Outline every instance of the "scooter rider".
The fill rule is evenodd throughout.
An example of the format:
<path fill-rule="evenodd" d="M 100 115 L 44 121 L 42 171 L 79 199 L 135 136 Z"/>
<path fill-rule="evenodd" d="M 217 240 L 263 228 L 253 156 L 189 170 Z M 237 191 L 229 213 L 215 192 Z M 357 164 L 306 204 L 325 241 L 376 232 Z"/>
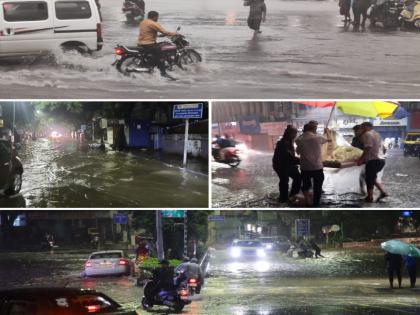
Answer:
<path fill-rule="evenodd" d="M 140 23 L 139 28 L 140 33 L 138 39 L 138 45 L 144 49 L 146 53 L 152 53 L 154 66 L 158 67 L 163 77 L 166 77 L 172 80 L 176 80 L 167 74 L 164 62 L 162 60 L 160 45 L 157 42 L 158 32 L 164 36 L 175 36 L 176 33 L 166 31 L 158 22 L 159 13 L 155 11 L 149 11 L 147 17 L 147 18 Z"/>
<path fill-rule="evenodd" d="M 204 282 L 204 279 L 201 268 L 198 262 L 197 258 L 192 258 L 191 261 L 188 257 L 184 257 L 183 262 L 175 268 L 175 273 L 184 273 L 187 279 L 194 278 L 198 280 L 198 283 L 196 289 L 196 293 L 199 294 L 201 290 L 201 288 Z"/>
<path fill-rule="evenodd" d="M 174 269 L 169 265 L 169 261 L 164 259 L 159 262 L 160 267 L 155 268 L 152 273 L 152 283 L 145 286 L 144 291 L 144 295 L 149 306 L 153 306 L 154 297 L 163 289 L 168 290 L 172 290 L 174 287 Z"/>
<path fill-rule="evenodd" d="M 216 157 L 223 161 L 225 158 L 224 149 L 232 147 L 235 147 L 236 145 L 235 141 L 233 139 L 229 138 L 228 134 L 225 134 L 225 138 L 222 138 L 220 135 L 216 135 L 216 140 L 212 143 L 218 145 L 218 149 L 215 149 L 215 157 Z"/>

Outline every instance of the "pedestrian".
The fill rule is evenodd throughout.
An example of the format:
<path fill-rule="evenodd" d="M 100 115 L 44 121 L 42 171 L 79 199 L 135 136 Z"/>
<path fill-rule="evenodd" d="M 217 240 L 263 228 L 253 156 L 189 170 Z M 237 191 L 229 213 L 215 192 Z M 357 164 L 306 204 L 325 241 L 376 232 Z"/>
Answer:
<path fill-rule="evenodd" d="M 362 150 L 364 149 L 363 143 L 361 137 L 362 139 L 362 130 L 361 125 L 356 125 L 353 127 L 354 135 L 351 145 Z M 360 191 L 362 195 L 366 195 L 365 182 L 365 168 L 363 168 L 360 173 L 359 178 L 359 183 Z"/>
<path fill-rule="evenodd" d="M 311 247 L 315 252 L 315 258 L 316 258 L 320 257 L 325 258 L 321 253 L 321 249 L 312 239 L 310 242 Z"/>
<path fill-rule="evenodd" d="M 390 286 L 391 290 L 392 289 L 394 288 L 393 284 L 394 278 L 394 274 L 396 274 L 398 281 L 398 287 L 401 288 L 402 276 L 401 278 L 402 259 L 403 261 L 402 256 L 398 254 L 394 254 L 387 252 L 385 255 L 385 259 L 387 263 L 387 268 Z"/>
<path fill-rule="evenodd" d="M 296 155 L 295 148 L 295 139 L 297 135 L 297 129 L 290 125 L 288 125 L 281 139 L 277 142 L 272 161 L 273 168 L 279 178 L 279 202 L 287 202 L 289 198 L 298 194 L 301 188 L 301 176 L 298 167 L 300 160 Z M 292 186 L 289 196 L 289 178 L 292 178 Z"/>
<path fill-rule="evenodd" d="M 321 150 L 322 145 L 332 141 L 330 131 L 327 127 L 325 131 L 327 138 L 321 135 L 317 134 L 317 129 L 318 123 L 315 121 L 311 121 L 305 125 L 303 129 L 303 134 L 296 139 L 297 148 L 296 150 L 300 157 L 300 166 L 302 177 L 302 189 L 305 199 L 307 205 L 311 205 L 315 207 L 319 207 L 320 203 L 324 178 L 323 166 Z M 311 202 L 309 191 L 312 186 L 313 188 L 313 201 Z"/>
<path fill-rule="evenodd" d="M 248 19 L 248 25 L 253 31 L 254 29 L 254 35 L 261 33 L 260 27 L 261 23 L 261 22 L 265 22 L 266 18 L 266 13 L 267 9 L 264 0 L 250 0 L 246 2 L 249 4 L 250 8 Z"/>
<path fill-rule="evenodd" d="M 385 164 L 385 160 L 379 157 L 379 152 L 382 147 L 382 141 L 381 136 L 377 132 L 373 130 L 373 125 L 369 122 L 365 122 L 361 124 L 362 133 L 361 137 L 363 145 L 363 154 L 359 159 L 357 164 L 359 165 L 366 164 L 365 169 L 365 180 L 367 188 L 367 196 L 364 200 L 369 203 L 373 202 L 373 195 L 374 187 L 377 187 L 380 192 L 380 196 L 378 197 L 376 201 L 380 201 L 380 200 L 389 196 L 384 190 L 383 185 L 377 181 L 377 174 L 384 168 Z"/>
<path fill-rule="evenodd" d="M 410 288 L 414 288 L 416 283 L 416 258 L 411 256 L 405 256 L 404 259 L 404 263 L 406 268 L 409 275 L 410 281 Z"/>
<path fill-rule="evenodd" d="M 344 23 L 346 24 L 351 22 L 350 12 L 351 6 L 351 0 L 339 0 L 340 15 L 343 15 L 344 17 Z"/>

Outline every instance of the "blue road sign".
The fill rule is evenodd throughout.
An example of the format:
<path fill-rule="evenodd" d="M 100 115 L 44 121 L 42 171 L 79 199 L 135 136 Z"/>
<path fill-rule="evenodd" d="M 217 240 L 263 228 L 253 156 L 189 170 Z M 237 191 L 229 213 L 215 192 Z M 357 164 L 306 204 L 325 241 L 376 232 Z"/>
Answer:
<path fill-rule="evenodd" d="M 128 216 L 129 215 L 125 214 L 117 213 L 119 214 L 115 214 L 113 217 L 114 224 L 120 224 L 124 225 L 128 224 Z"/>
<path fill-rule="evenodd" d="M 208 221 L 215 222 L 223 222 L 225 219 L 225 217 L 221 215 L 209 215 L 208 217 Z"/>
<path fill-rule="evenodd" d="M 310 220 L 308 219 L 298 219 L 295 221 L 296 227 L 296 235 L 299 237 L 310 236 Z"/>
<path fill-rule="evenodd" d="M 176 119 L 201 119 L 203 115 L 203 103 L 197 103 L 195 104 L 182 104 L 174 105 L 173 110 L 173 118 Z"/>

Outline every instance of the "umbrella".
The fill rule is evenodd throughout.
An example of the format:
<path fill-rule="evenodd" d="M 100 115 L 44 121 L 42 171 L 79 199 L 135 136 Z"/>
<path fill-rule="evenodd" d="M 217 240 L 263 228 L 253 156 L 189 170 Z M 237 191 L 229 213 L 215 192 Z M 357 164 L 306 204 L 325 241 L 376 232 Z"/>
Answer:
<path fill-rule="evenodd" d="M 398 103 L 387 101 L 335 101 L 337 102 L 329 101 L 298 101 L 298 103 L 310 106 L 323 108 L 328 107 L 333 107 L 328 120 L 327 125 L 328 126 L 331 119 L 334 108 L 338 109 L 345 114 L 349 115 L 365 117 L 370 118 L 374 118 L 378 117 L 382 119 L 386 118 L 391 117 L 396 110 L 400 107 Z"/>
<path fill-rule="evenodd" d="M 381 243 L 381 248 L 386 251 L 393 254 L 406 255 L 414 257 L 420 257 L 420 251 L 415 245 L 406 243 L 399 240 L 391 240 Z"/>

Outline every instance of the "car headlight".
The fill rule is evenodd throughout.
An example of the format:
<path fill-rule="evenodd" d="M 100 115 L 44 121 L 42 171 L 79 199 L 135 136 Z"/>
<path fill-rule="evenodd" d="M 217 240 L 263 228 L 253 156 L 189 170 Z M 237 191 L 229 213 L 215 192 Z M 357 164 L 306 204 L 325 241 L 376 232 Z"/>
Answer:
<path fill-rule="evenodd" d="M 265 250 L 260 248 L 261 249 L 257 249 L 257 256 L 260 258 L 266 257 L 266 255 Z"/>
<path fill-rule="evenodd" d="M 272 249 L 273 245 L 271 244 L 267 244 L 265 245 L 266 249 L 270 249 L 268 250 Z"/>
<path fill-rule="evenodd" d="M 241 252 L 240 248 L 233 247 L 232 249 L 231 247 L 231 255 L 233 258 L 237 258 L 241 256 Z"/>

